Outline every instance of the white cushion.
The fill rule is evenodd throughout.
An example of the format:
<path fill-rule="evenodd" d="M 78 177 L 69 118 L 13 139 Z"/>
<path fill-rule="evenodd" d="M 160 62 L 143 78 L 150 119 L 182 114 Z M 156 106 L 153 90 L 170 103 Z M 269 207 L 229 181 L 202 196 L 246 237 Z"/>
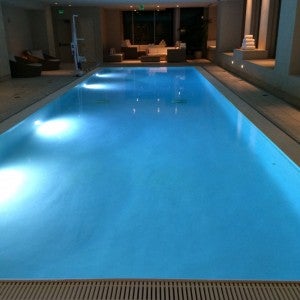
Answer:
<path fill-rule="evenodd" d="M 161 46 L 166 46 L 166 42 L 163 40 L 161 40 L 159 44 Z"/>
<path fill-rule="evenodd" d="M 36 57 L 41 59 L 45 59 L 43 54 L 42 50 L 32 50 L 30 51 L 31 55 L 32 55 Z"/>
<path fill-rule="evenodd" d="M 130 47 L 131 45 L 131 43 L 129 39 L 127 39 L 123 41 L 121 45 L 123 47 Z"/>

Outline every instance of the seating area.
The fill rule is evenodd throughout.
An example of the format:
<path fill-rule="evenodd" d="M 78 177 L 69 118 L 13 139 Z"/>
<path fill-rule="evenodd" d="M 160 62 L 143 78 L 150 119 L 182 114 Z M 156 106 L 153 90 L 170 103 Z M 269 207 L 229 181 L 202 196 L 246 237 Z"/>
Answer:
<path fill-rule="evenodd" d="M 158 62 L 162 61 L 173 62 L 182 62 L 186 61 L 186 48 L 179 45 L 172 47 L 167 47 L 163 39 L 158 45 L 149 44 L 151 45 L 135 45 L 131 44 L 129 40 L 122 41 L 121 49 L 121 53 L 124 55 L 123 59 L 128 60 L 139 60 L 142 62 Z"/>
<path fill-rule="evenodd" d="M 49 55 L 45 53 L 41 50 L 27 50 L 23 52 L 23 56 L 28 62 L 33 63 L 38 63 L 42 64 L 42 70 L 45 71 L 54 70 L 58 70 L 60 65 L 60 59 L 57 58 Z"/>

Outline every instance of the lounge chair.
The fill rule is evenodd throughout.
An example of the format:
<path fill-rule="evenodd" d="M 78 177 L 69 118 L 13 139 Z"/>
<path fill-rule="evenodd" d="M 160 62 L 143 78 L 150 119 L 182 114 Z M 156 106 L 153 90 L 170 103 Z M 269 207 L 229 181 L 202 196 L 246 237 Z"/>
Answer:
<path fill-rule="evenodd" d="M 9 60 L 11 72 L 11 76 L 15 78 L 33 77 L 40 76 L 41 76 L 42 68 L 42 64 L 38 63 L 30 63 L 26 60 L 20 57 L 15 56 L 11 56 Z"/>
<path fill-rule="evenodd" d="M 41 63 L 43 67 L 42 66 L 42 70 L 46 71 L 51 70 L 58 70 L 60 65 L 60 59 L 57 58 L 49 55 L 43 52 L 41 51 L 43 50 L 27 50 L 23 52 L 23 55 L 29 62 L 34 63 Z"/>

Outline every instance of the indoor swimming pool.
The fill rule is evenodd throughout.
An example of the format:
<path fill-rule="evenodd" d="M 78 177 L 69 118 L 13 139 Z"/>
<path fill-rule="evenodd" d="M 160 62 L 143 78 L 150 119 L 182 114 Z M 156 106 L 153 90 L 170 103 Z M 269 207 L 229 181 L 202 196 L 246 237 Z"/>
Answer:
<path fill-rule="evenodd" d="M 300 168 L 283 153 L 194 67 L 175 67 L 131 68 L 102 68 L 101 69 L 0 136 L 0 279 L 120 278 L 282 280 L 300 280 Z"/>

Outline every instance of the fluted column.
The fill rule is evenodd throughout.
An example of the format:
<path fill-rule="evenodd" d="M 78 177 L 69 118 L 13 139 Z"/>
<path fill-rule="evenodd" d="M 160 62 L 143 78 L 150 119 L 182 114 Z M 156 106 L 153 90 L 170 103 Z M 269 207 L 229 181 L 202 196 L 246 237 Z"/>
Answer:
<path fill-rule="evenodd" d="M 244 34 L 247 35 L 254 34 L 252 33 L 251 32 L 251 23 L 252 13 L 252 9 L 253 1 L 251 0 L 247 0 L 246 11 L 245 21 Z"/>
<path fill-rule="evenodd" d="M 261 9 L 260 24 L 259 33 L 258 48 L 266 50 L 267 42 L 268 26 L 269 20 L 270 0 L 262 0 Z"/>

